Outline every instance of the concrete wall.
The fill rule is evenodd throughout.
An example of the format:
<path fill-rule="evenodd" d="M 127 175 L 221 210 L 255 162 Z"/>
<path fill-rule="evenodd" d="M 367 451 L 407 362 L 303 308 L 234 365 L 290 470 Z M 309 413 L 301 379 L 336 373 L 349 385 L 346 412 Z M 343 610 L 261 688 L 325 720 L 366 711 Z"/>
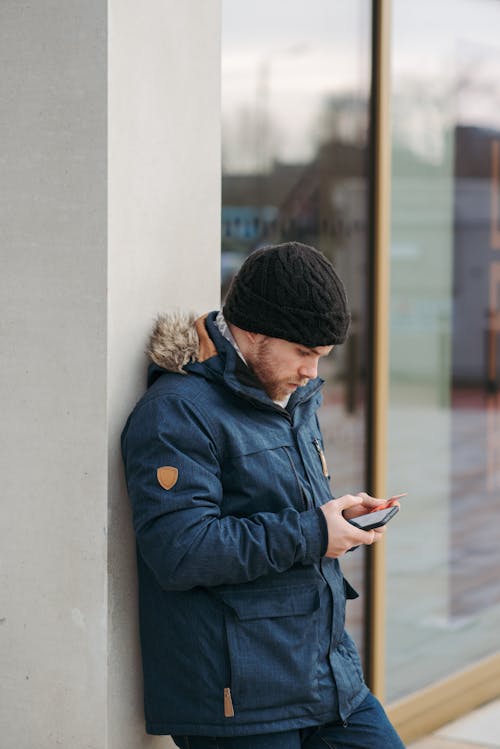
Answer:
<path fill-rule="evenodd" d="M 144 387 L 146 335 L 156 312 L 182 306 L 202 310 L 217 307 L 219 278 L 219 0 L 148 0 L 147 5 L 125 0 L 3 0 L 0 6 L 0 164 L 1 338 L 0 390 L 2 421 L 1 439 L 0 622 L 0 743 L 3 749 L 52 749 L 56 746 L 102 749 L 168 746 L 168 740 L 144 737 L 137 631 L 134 546 L 118 448 L 119 433 L 128 412 Z"/>
<path fill-rule="evenodd" d="M 145 359 L 143 352 L 152 321 L 158 312 L 187 307 L 199 312 L 214 309 L 219 305 L 220 231 L 220 136 L 219 125 L 220 15 L 219 0 L 147 0 L 148 13 L 136 0 L 110 0 L 109 193 L 109 413 L 110 461 L 109 465 L 110 553 L 109 748 L 114 749 L 136 749 L 143 726 L 142 699 L 137 687 L 138 658 L 134 591 L 131 586 L 135 573 L 128 504 L 125 497 L 117 438 L 132 404 L 144 389 Z M 143 746 L 165 746 L 165 740 L 145 740 Z M 132 718 L 135 727 L 134 738 L 130 735 Z"/>

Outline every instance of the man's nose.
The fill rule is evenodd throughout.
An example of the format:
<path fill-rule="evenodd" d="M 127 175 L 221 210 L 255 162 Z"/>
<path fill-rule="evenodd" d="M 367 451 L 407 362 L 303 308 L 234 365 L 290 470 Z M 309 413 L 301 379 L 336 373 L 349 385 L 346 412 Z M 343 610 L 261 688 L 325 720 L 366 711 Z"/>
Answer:
<path fill-rule="evenodd" d="M 299 372 L 300 376 L 305 378 L 312 379 L 317 378 L 318 364 L 318 360 L 312 360 L 300 366 Z"/>

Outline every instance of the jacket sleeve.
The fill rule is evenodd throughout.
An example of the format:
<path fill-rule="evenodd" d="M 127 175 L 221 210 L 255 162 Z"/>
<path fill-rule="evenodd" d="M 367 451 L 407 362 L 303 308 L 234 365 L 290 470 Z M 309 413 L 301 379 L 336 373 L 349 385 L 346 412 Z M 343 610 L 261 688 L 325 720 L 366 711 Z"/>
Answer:
<path fill-rule="evenodd" d="M 169 396 L 163 396 L 141 404 L 129 419 L 122 437 L 122 448 L 129 495 L 132 503 L 134 525 L 140 553 L 164 589 L 186 590 L 198 585 L 211 586 L 249 581 L 271 572 L 282 572 L 296 563 L 311 564 L 319 560 L 324 551 L 325 521 L 319 510 L 301 512 L 290 507 L 278 513 L 258 513 L 249 517 L 221 516 L 222 493 L 221 470 L 217 441 L 206 419 L 193 402 Z M 169 481 L 160 483 L 162 474 L 170 477 Z M 167 472 L 157 471 L 167 467 Z"/>

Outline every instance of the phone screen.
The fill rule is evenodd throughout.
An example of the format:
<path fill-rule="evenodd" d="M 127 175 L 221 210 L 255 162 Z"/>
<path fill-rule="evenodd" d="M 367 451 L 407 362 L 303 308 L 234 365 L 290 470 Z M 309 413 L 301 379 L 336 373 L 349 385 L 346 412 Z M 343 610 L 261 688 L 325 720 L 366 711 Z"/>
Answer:
<path fill-rule="evenodd" d="M 364 530 L 369 530 L 386 524 L 399 510 L 399 506 L 394 506 L 387 508 L 356 517 L 349 520 L 350 523 Z"/>

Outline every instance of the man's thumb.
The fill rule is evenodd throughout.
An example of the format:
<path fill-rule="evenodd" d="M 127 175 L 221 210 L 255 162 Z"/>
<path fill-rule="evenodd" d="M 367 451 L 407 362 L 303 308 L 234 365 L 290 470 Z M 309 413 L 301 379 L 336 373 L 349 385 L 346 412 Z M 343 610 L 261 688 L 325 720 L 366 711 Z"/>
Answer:
<path fill-rule="evenodd" d="M 346 509 L 356 506 L 362 505 L 362 498 L 358 496 L 352 495 L 344 495 L 336 500 L 337 506 L 341 512 Z"/>

